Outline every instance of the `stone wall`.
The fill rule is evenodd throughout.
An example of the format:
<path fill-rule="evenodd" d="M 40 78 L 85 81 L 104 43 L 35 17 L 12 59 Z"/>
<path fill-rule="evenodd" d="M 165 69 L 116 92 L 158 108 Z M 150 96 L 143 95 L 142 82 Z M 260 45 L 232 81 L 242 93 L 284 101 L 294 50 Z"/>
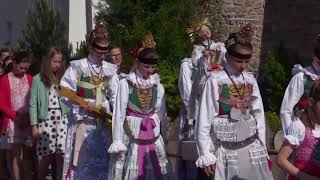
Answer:
<path fill-rule="evenodd" d="M 293 53 L 296 53 L 306 59 L 306 60 L 311 59 L 312 53 L 312 42 L 316 34 L 320 32 L 320 0 L 307 0 L 309 1 L 301 0 L 266 0 L 265 7 L 262 42 L 262 51 L 265 52 L 272 48 L 277 47 L 281 43 Z"/>
<path fill-rule="evenodd" d="M 241 24 L 250 23 L 254 24 L 257 28 L 253 43 L 254 48 L 253 50 L 254 54 L 252 64 L 255 69 L 258 69 L 260 62 L 264 60 L 265 55 L 268 51 L 278 47 L 281 42 L 290 52 L 295 53 L 307 59 L 311 59 L 312 49 L 312 41 L 316 34 L 320 32 L 320 0 L 254 0 L 208 0 L 209 6 L 208 13 L 211 21 L 214 25 L 215 36 L 216 40 L 223 41 L 227 38 L 228 34 L 238 30 Z"/>
<path fill-rule="evenodd" d="M 227 38 L 229 33 L 238 31 L 241 25 L 249 23 L 253 24 L 256 28 L 253 43 L 253 57 L 252 64 L 253 68 L 258 69 L 259 65 L 260 54 L 261 48 L 261 41 L 263 29 L 264 9 L 264 0 L 210 0 L 209 12 L 210 18 L 215 28 L 215 34 L 216 40 L 223 41 Z"/>

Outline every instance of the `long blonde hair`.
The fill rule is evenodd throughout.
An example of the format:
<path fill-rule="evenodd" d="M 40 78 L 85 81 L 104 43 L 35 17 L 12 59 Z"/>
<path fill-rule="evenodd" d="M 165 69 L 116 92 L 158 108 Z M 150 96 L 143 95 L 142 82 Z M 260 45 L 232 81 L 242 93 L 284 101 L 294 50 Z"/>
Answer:
<path fill-rule="evenodd" d="M 304 112 L 306 116 L 305 115 L 304 122 L 306 123 L 314 129 L 317 121 L 317 112 L 316 105 L 320 100 L 320 83 L 315 83 L 312 87 L 310 91 L 309 98 L 309 104 L 304 108 Z"/>
<path fill-rule="evenodd" d="M 48 54 L 43 59 L 41 63 L 40 76 L 42 81 L 45 85 L 45 86 L 49 87 L 53 84 L 59 84 L 59 83 L 61 79 L 64 74 L 65 70 L 65 63 L 66 62 L 62 61 L 62 64 L 56 73 L 53 73 L 51 69 L 51 62 L 53 57 L 57 54 L 62 54 L 60 50 L 58 48 L 52 47 L 48 52 Z"/>

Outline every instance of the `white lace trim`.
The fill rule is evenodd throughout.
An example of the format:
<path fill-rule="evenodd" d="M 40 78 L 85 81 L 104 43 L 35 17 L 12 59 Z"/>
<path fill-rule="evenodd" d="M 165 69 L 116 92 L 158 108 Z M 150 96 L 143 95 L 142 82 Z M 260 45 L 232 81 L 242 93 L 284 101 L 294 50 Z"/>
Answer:
<path fill-rule="evenodd" d="M 203 155 L 199 156 L 199 157 L 196 161 L 195 163 L 197 167 L 201 167 L 202 168 L 210 165 L 215 164 L 217 159 L 215 155 L 211 153 L 210 153 Z"/>
<path fill-rule="evenodd" d="M 123 152 L 127 151 L 127 147 L 121 142 L 119 141 L 115 141 L 117 142 L 113 142 L 110 146 L 108 150 L 108 153 L 116 153 Z"/>
<path fill-rule="evenodd" d="M 291 145 L 299 145 L 300 143 L 300 142 L 298 138 L 293 136 L 294 135 L 286 135 L 285 138 Z"/>
<path fill-rule="evenodd" d="M 315 74 L 314 74 L 306 69 L 307 68 L 302 67 L 300 64 L 296 64 L 296 66 L 295 64 L 292 70 L 292 74 L 293 76 L 301 72 L 305 74 L 306 75 L 310 76 L 312 80 L 318 80 L 319 78 L 319 76 Z"/>

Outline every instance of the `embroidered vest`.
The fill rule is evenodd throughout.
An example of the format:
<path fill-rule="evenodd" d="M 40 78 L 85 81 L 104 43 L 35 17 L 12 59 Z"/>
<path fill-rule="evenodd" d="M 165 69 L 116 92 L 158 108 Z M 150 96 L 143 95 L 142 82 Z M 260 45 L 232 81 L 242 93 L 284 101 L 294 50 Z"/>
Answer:
<path fill-rule="evenodd" d="M 244 107 L 248 108 L 249 107 L 249 103 L 250 97 L 252 93 L 252 85 L 244 84 L 240 85 L 236 85 L 241 88 L 239 88 L 240 94 L 244 95 L 242 99 L 240 99 L 240 97 L 234 85 L 222 84 L 223 85 L 219 85 L 219 101 L 218 99 L 219 105 L 219 115 L 229 115 L 230 112 L 232 108 L 243 109 Z"/>
<path fill-rule="evenodd" d="M 128 81 L 127 80 L 129 87 L 129 94 L 128 109 L 126 110 L 129 110 L 140 113 L 141 114 L 148 115 L 154 112 L 157 100 L 157 86 L 156 84 L 152 86 L 148 92 L 146 91 L 144 92 L 149 94 L 147 94 L 141 93 L 141 89 L 140 91 L 132 82 Z M 150 97 L 145 97 L 147 95 Z M 148 99 L 143 99 L 146 98 Z"/>
<path fill-rule="evenodd" d="M 81 97 L 86 98 L 95 99 L 96 97 L 96 90 L 94 89 L 88 89 L 81 87 L 77 86 L 77 95 Z M 86 82 L 90 83 L 91 77 L 87 76 L 85 77 L 82 75 L 80 79 L 80 81 Z M 104 77 L 104 81 L 106 82 L 108 81 L 108 77 Z M 102 92 L 102 96 L 106 96 L 104 89 Z"/>

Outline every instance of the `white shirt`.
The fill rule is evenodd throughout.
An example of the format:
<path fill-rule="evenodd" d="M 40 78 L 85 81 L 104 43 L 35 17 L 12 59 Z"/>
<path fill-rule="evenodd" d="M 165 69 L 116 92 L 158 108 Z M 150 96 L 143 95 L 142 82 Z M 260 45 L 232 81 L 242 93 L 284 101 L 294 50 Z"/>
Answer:
<path fill-rule="evenodd" d="M 214 146 L 210 135 L 211 127 L 211 122 L 218 116 L 219 112 L 219 103 L 218 101 L 220 97 L 219 90 L 219 85 L 225 84 L 232 85 L 232 82 L 229 78 L 225 71 L 212 73 L 212 74 L 207 81 L 204 88 L 201 98 L 199 108 L 199 113 L 196 125 L 196 133 L 197 145 L 199 153 L 199 157 L 196 163 L 198 167 L 207 166 L 211 164 L 215 164 L 216 159 L 217 159 L 215 155 L 211 153 L 211 150 Z M 226 64 L 226 68 L 230 74 L 231 78 L 234 80 L 235 84 L 248 84 L 252 85 L 252 93 L 250 99 L 249 106 L 252 116 L 256 119 L 257 125 L 257 129 L 259 138 L 265 146 L 266 145 L 265 132 L 265 123 L 264 110 L 262 101 L 260 93 L 256 80 L 253 75 L 247 72 L 243 72 L 243 76 L 234 74 L 236 73 Z"/>
<path fill-rule="evenodd" d="M 132 82 L 134 85 L 138 82 L 140 86 L 148 86 L 152 85 L 157 84 L 157 98 L 155 110 L 155 114 L 153 114 L 158 116 L 161 122 L 161 133 L 164 140 L 166 143 L 166 108 L 163 85 L 160 82 L 160 78 L 158 74 L 151 75 L 149 79 L 146 80 L 142 78 L 140 72 L 131 72 L 125 79 L 120 80 L 115 102 L 114 107 L 112 123 L 112 134 L 113 142 L 110 147 L 108 151 L 110 153 L 118 153 L 122 151 L 126 151 L 127 149 L 123 142 L 123 134 L 124 136 L 123 124 L 126 118 L 127 112 L 127 107 L 129 99 L 129 95 L 130 93 L 128 81 Z M 160 129 L 159 127 L 154 129 Z"/>
<path fill-rule="evenodd" d="M 191 92 L 192 84 L 193 83 L 191 77 L 192 79 L 193 68 L 194 68 L 192 64 L 191 58 L 187 58 L 183 59 L 181 64 L 180 67 L 180 72 L 178 85 L 181 98 L 184 105 L 188 112 L 189 101 Z"/>
<path fill-rule="evenodd" d="M 287 134 L 288 128 L 295 117 L 294 118 L 294 114 L 293 110 L 296 105 L 297 104 L 304 93 L 305 83 L 305 75 L 306 75 L 310 76 L 312 80 L 319 80 L 320 78 L 314 71 L 312 67 L 313 66 L 309 66 L 305 68 L 304 68 L 300 65 L 295 65 L 292 71 L 293 75 L 294 75 L 291 80 L 286 89 L 283 99 L 280 112 L 280 116 L 282 124 L 285 134 Z"/>
<path fill-rule="evenodd" d="M 88 58 L 84 58 L 79 60 L 71 61 L 69 66 L 61 80 L 60 85 L 69 89 L 75 92 L 77 91 L 77 84 L 80 80 L 81 76 L 87 77 L 91 77 L 93 73 L 95 76 L 97 71 L 98 73 L 101 67 L 91 55 L 89 55 Z M 116 65 L 103 61 L 102 62 L 102 67 L 103 75 L 110 78 L 104 90 L 107 97 L 103 96 L 102 97 L 102 107 L 108 112 L 110 112 L 109 102 L 106 97 L 110 98 L 112 103 L 115 98 L 117 87 L 117 74 L 116 76 L 117 67 Z M 79 106 L 70 101 L 65 97 L 65 102 L 72 107 L 73 113 L 77 116 L 77 120 L 81 120 L 85 117 L 91 117 L 86 111 L 82 111 Z M 93 105 L 95 105 L 96 101 L 95 99 L 87 98 L 83 98 L 88 102 Z M 88 64 L 88 60 L 91 62 L 92 66 Z M 95 71 L 92 69 L 94 67 Z"/>
<path fill-rule="evenodd" d="M 296 120 L 292 122 L 288 128 L 288 131 L 286 136 L 285 134 L 285 138 L 291 145 L 298 146 L 302 143 L 305 137 L 305 127 L 303 123 L 299 120 Z M 317 138 L 320 137 L 320 129 L 313 129 L 312 132 L 313 136 Z"/>

